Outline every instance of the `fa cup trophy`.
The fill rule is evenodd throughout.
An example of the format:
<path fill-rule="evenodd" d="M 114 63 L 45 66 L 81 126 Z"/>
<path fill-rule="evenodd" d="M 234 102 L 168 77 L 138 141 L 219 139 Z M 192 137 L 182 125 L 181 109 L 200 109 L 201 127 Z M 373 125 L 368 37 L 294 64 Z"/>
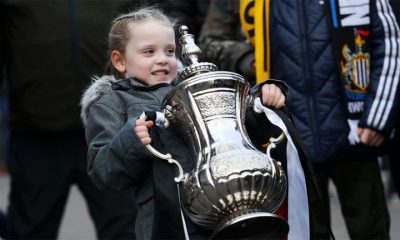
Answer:
<path fill-rule="evenodd" d="M 280 163 L 271 158 L 270 152 L 274 145 L 273 139 L 265 153 L 258 150 L 249 139 L 244 123 L 246 111 L 260 112 L 254 103 L 254 96 L 249 95 L 249 83 L 239 74 L 226 71 L 217 71 L 217 67 L 211 63 L 197 62 L 201 50 L 195 45 L 193 35 L 189 34 L 186 26 L 181 26 L 179 30 L 182 35 L 180 39 L 182 46 L 182 56 L 188 65 L 179 75 L 180 82 L 165 96 L 162 105 L 165 127 L 171 127 L 193 147 L 193 159 L 196 163 L 196 167 L 192 171 L 184 173 L 178 162 L 172 158 L 170 154 L 162 154 L 150 145 L 146 146 L 153 154 L 174 164 L 179 168 L 179 175 L 174 180 L 181 184 L 182 207 L 184 211 L 191 220 L 202 227 L 213 231 L 211 238 L 246 238 L 248 234 L 264 239 L 270 236 L 274 237 L 278 236 L 283 237 L 288 233 L 289 226 L 285 220 L 274 213 L 280 206 L 286 195 L 287 179 Z"/>

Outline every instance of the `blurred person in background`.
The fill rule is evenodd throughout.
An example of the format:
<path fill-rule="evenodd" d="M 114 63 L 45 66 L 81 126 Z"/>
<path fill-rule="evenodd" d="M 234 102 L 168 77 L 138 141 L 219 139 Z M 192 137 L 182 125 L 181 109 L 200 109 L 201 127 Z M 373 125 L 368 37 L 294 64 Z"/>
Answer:
<path fill-rule="evenodd" d="M 7 231 L 7 220 L 6 220 L 7 218 L 5 214 L 1 209 L 0 211 L 0 239 L 6 238 L 8 234 Z"/>
<path fill-rule="evenodd" d="M 4 174 L 7 172 L 6 161 L 6 156 L 7 134 L 7 127 L 6 123 L 7 117 L 7 108 L 6 110 L 7 102 L 7 97 L 5 93 L 5 86 L 4 82 L 0 81 L 0 174 Z M 0 56 L 4 55 L 3 50 L 3 39 L 0 39 Z M 0 70 L 0 79 L 4 78 L 4 71 L 1 67 Z M 0 66 L 4 65 L 3 64 L 3 60 L 4 59 L 0 58 Z M 4 29 L 4 25 L 3 27 L 1 22 L 0 29 Z"/>
<path fill-rule="evenodd" d="M 7 108 L 8 104 L 7 97 L 5 93 L 5 86 L 4 82 L 0 81 L 0 178 L 8 174 L 7 167 L 7 142 L 8 138 L 7 117 L 7 112 L 8 114 Z M 5 213 L 3 209 L 0 209 L 0 238 L 6 238 L 7 234 L 7 218 Z M 3 40 L 4 39 L 0 38 L 0 56 L 4 55 L 3 54 Z M 4 72 L 2 68 L 0 68 L 0 79 L 4 78 Z M 0 23 L 0 29 L 4 29 L 2 21 Z M 2 66 L 2 60 L 4 59 L 0 58 L 0 66 Z"/>
<path fill-rule="evenodd" d="M 200 35 L 201 29 L 204 23 L 205 18 L 207 14 L 210 0 L 156 0 L 159 7 L 164 10 L 167 15 L 173 18 L 177 21 L 175 32 L 179 33 L 178 30 L 181 25 L 185 25 L 189 28 L 189 32 L 195 37 L 196 42 Z M 177 55 L 180 59 L 181 55 L 181 46 L 179 43 L 179 38 L 181 34 L 176 34 L 177 46 Z"/>
<path fill-rule="evenodd" d="M 271 77 L 285 81 L 290 87 L 290 102 L 288 106 L 294 123 L 302 139 L 309 157 L 313 164 L 324 207 L 322 212 L 314 211 L 311 216 L 314 221 L 312 238 L 323 239 L 329 238 L 329 229 L 324 226 L 325 219 L 330 219 L 330 213 L 328 183 L 331 178 L 336 187 L 343 215 L 351 239 L 388 239 L 390 222 L 377 158 L 383 144 L 388 139 L 393 127 L 399 100 L 400 42 L 399 28 L 394 18 L 391 7 L 387 0 L 358 0 L 336 1 L 296 0 L 290 1 L 240 0 L 212 0 L 200 39 L 200 43 L 204 59 L 215 63 L 223 70 L 235 71 L 256 82 L 262 81 Z"/>
<path fill-rule="evenodd" d="M 0 174 L 6 174 L 7 172 L 7 163 L 6 159 L 7 153 L 7 147 L 6 149 L 7 143 L 7 136 L 8 130 L 6 125 L 7 119 L 7 97 L 4 92 L 4 87 L 0 85 Z"/>
<path fill-rule="evenodd" d="M 91 76 L 102 73 L 106 61 L 107 37 L 110 21 L 119 14 L 133 9 L 138 1 L 116 0 L 83 1 L 75 0 L 47 1 L 9 0 L 0 0 L 1 36 L 1 69 L 5 71 L 5 76 L 2 80 L 7 81 L 10 107 L 9 123 L 10 135 L 10 155 L 8 164 L 11 181 L 8 212 L 9 239 L 56 239 L 71 186 L 76 184 L 86 200 L 99 239 L 134 239 L 135 199 L 133 189 L 128 189 L 120 192 L 100 191 L 89 178 L 86 172 L 87 163 L 86 159 L 87 147 L 85 141 L 83 128 L 79 116 L 79 101 L 84 89 L 91 83 Z"/>
<path fill-rule="evenodd" d="M 388 156 L 390 163 L 390 169 L 391 171 L 394 188 L 396 192 L 398 197 L 400 197 L 400 141 L 400 121 L 399 114 L 399 110 L 395 120 L 396 124 L 396 127 L 394 132 L 393 139 L 391 139 L 389 146 Z M 400 24 L 400 0 L 390 0 L 391 5 L 398 24 Z M 396 77 L 400 79 L 400 73 L 397 73 Z M 397 30 L 400 31 L 400 29 Z"/>

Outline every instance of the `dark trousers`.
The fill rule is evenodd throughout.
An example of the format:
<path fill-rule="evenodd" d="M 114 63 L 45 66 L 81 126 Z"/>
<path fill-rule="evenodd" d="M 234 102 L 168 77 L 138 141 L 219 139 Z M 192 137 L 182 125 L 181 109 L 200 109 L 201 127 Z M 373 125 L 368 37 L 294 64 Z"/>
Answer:
<path fill-rule="evenodd" d="M 366 157 L 362 156 L 350 155 L 340 161 L 334 162 L 314 164 L 314 168 L 317 182 L 321 195 L 323 207 L 323 211 L 315 214 L 318 219 L 330 218 L 330 206 L 328 184 L 330 178 L 334 184 L 340 201 L 342 212 L 349 235 L 351 239 L 389 239 L 389 235 L 390 219 L 386 203 L 379 165 L 377 159 L 373 156 Z M 325 224 L 315 221 L 314 229 L 321 238 L 326 238 L 328 234 Z M 331 230 L 335 233 L 334 225 Z"/>
<path fill-rule="evenodd" d="M 86 160 L 87 148 L 82 131 L 69 133 L 53 135 L 12 133 L 10 141 L 10 155 L 9 168 L 11 179 L 10 203 L 8 213 L 10 239 L 56 239 L 70 189 L 73 184 L 77 184 L 85 199 L 99 239 L 134 239 L 134 226 L 136 210 L 134 193 L 132 189 L 121 192 L 100 191 L 89 178 L 86 172 Z"/>
<path fill-rule="evenodd" d="M 400 196 L 400 131 L 400 127 L 397 127 L 396 132 L 394 139 L 391 140 L 389 145 L 388 156 L 389 158 L 392 177 L 393 183 L 396 191 L 398 195 L 399 198 Z"/>

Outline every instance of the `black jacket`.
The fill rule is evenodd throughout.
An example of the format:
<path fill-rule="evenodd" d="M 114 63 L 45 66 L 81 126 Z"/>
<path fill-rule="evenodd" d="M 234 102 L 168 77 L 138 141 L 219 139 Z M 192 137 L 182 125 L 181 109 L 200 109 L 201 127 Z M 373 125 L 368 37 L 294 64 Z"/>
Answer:
<path fill-rule="evenodd" d="M 10 127 L 12 131 L 38 131 L 43 132 L 66 131 L 82 128 L 79 117 L 79 100 L 84 90 L 90 82 L 90 78 L 94 73 L 101 74 L 106 60 L 107 36 L 112 19 L 121 13 L 132 9 L 138 1 L 130 0 L 95 0 L 91 1 L 77 0 L 46 1 L 14 0 L 0 0 L 1 36 L 0 63 L 4 63 L 0 67 L 5 66 L 9 89 L 10 111 Z"/>

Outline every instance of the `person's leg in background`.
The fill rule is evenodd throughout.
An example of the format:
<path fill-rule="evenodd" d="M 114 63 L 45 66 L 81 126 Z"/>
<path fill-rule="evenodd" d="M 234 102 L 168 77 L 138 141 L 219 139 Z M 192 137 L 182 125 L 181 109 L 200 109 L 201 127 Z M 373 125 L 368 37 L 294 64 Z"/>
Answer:
<path fill-rule="evenodd" d="M 10 152 L 9 171 L 11 179 L 8 213 L 8 222 L 10 239 L 56 239 L 63 214 L 71 183 L 71 174 L 74 162 L 66 158 L 68 149 L 60 144 L 61 137 L 57 137 L 53 135 L 13 133 L 10 139 Z"/>
<path fill-rule="evenodd" d="M 342 213 L 351 239 L 389 239 L 390 219 L 385 198 L 383 185 L 380 173 L 380 169 L 377 158 L 373 155 L 369 156 L 350 155 L 331 166 L 332 179 L 336 187 L 341 206 Z"/>
<path fill-rule="evenodd" d="M 8 128 L 8 117 L 9 113 L 8 106 L 8 98 L 6 89 L 5 84 L 5 82 L 1 83 L 0 84 L 0 174 L 7 174 L 8 172 L 7 168 L 8 146 L 9 129 Z M 1 71 L 0 74 L 2 74 Z"/>
<path fill-rule="evenodd" d="M 311 225 L 312 239 L 330 239 L 330 230 L 329 228 L 331 224 L 330 213 L 330 202 L 328 185 L 329 181 L 329 169 L 325 165 L 325 163 L 317 163 L 313 165 L 315 177 L 316 183 L 317 183 L 319 196 L 315 194 L 309 196 L 317 199 L 311 199 L 312 204 L 311 208 L 317 210 L 311 211 L 312 221 L 313 224 Z"/>
<path fill-rule="evenodd" d="M 70 139 L 65 139 L 64 145 L 68 145 L 70 149 L 72 149 L 75 161 L 74 178 L 86 201 L 96 229 L 98 239 L 135 239 L 136 202 L 133 188 L 121 191 L 99 190 L 91 180 L 87 173 L 87 151 L 85 139 L 83 134 L 76 134 Z"/>
<path fill-rule="evenodd" d="M 8 142 L 7 138 L 8 134 L 7 122 L 8 114 L 7 109 L 8 103 L 4 93 L 4 89 L 3 85 L 0 84 L 0 178 L 2 175 L 4 176 L 8 175 L 7 158 L 7 154 Z M 6 238 L 7 232 L 7 218 L 6 214 L 3 209 L 0 209 L 0 238 Z"/>
<path fill-rule="evenodd" d="M 390 170 L 393 182 L 394 187 L 398 197 L 400 197 L 400 131 L 400 126 L 397 126 L 397 128 L 393 139 L 391 139 L 389 144 L 388 155 L 387 153 L 390 163 Z"/>
<path fill-rule="evenodd" d="M 7 231 L 8 227 L 7 226 L 7 218 L 5 214 L 1 209 L 0 212 L 0 239 L 2 238 L 6 239 L 8 234 Z"/>

